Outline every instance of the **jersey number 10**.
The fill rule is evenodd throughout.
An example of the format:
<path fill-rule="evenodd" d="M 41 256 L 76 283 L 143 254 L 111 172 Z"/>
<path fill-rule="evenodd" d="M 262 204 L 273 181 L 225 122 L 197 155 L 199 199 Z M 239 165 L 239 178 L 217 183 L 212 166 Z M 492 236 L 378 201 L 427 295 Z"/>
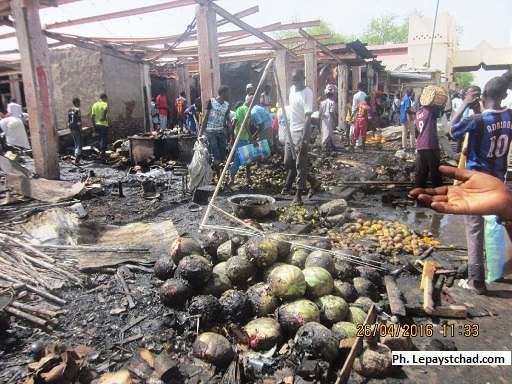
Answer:
<path fill-rule="evenodd" d="M 491 142 L 489 151 L 487 155 L 488 158 L 499 158 L 505 155 L 508 149 L 509 136 L 507 134 L 503 134 L 498 137 L 495 136 L 491 137 Z"/>

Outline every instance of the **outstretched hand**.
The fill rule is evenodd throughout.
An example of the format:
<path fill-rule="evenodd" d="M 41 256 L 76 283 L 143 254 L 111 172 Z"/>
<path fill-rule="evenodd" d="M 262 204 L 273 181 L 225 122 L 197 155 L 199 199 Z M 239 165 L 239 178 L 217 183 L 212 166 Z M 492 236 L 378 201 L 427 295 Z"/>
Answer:
<path fill-rule="evenodd" d="M 445 166 L 439 168 L 443 175 L 463 182 L 455 186 L 444 186 L 436 188 L 417 188 L 411 191 L 410 195 L 425 203 L 430 205 L 432 209 L 438 212 L 451 214 L 470 215 L 497 215 L 503 219 L 508 220 L 512 220 L 512 193 L 502 181 L 492 176 L 479 172 Z"/>

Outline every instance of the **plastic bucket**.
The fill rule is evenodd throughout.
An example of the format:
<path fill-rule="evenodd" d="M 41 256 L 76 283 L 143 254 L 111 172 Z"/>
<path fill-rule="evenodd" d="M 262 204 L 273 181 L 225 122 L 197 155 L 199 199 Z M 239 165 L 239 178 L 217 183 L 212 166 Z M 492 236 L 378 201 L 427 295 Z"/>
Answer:
<path fill-rule="evenodd" d="M 267 139 L 259 141 L 257 146 L 250 144 L 238 148 L 237 152 L 240 163 L 244 165 L 252 163 L 256 161 L 263 160 L 271 156 L 271 151 Z"/>

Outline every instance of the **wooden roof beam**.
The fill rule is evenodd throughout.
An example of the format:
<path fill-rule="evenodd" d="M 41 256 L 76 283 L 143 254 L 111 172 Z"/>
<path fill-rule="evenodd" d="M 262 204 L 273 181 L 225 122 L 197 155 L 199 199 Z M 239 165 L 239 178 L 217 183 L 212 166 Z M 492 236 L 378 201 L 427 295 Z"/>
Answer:
<path fill-rule="evenodd" d="M 268 43 L 264 42 L 257 42 L 255 43 L 251 43 L 231 45 L 225 45 L 219 46 L 219 52 L 237 52 L 245 50 L 272 50 Z M 182 54 L 187 54 L 196 55 L 198 47 L 194 46 L 192 47 L 187 47 L 174 49 L 174 53 L 179 55 Z M 290 37 L 286 38 L 277 40 L 280 44 L 290 44 L 299 43 L 305 40 L 301 37 Z M 320 40 L 325 39 L 332 37 L 328 32 L 327 34 L 316 35 L 315 38 Z"/>
<path fill-rule="evenodd" d="M 43 31 L 45 35 L 49 38 L 68 44 L 71 44 L 83 48 L 101 52 L 108 55 L 128 60 L 134 62 L 140 63 L 142 60 L 132 56 L 126 54 L 111 47 L 101 46 L 95 45 L 95 44 L 73 36 L 47 31 Z"/>
<path fill-rule="evenodd" d="M 173 1 L 137 8 L 121 11 L 113 12 L 105 14 L 76 19 L 66 20 L 68 21 L 58 22 L 46 25 L 45 29 L 54 29 L 102 21 L 132 16 L 160 11 L 195 4 L 195 0 L 173 0 Z M 0 39 L 4 39 L 14 37 L 15 33 L 0 34 Z M 61 4 L 72 2 L 71 0 L 67 1 L 58 1 Z"/>
<path fill-rule="evenodd" d="M 156 12 L 181 7 L 191 5 L 195 3 L 194 0 L 175 0 L 167 2 L 138 8 L 121 11 L 113 12 L 105 14 L 70 20 L 54 23 L 46 26 L 47 29 L 53 29 L 78 25 L 121 18 L 143 14 Z"/>
<path fill-rule="evenodd" d="M 220 16 L 229 21 L 243 30 L 248 32 L 271 45 L 274 49 L 279 50 L 283 49 L 287 51 L 286 47 L 264 33 L 253 27 L 235 16 L 216 4 L 210 0 L 195 0 L 196 3 L 204 5 L 204 4 L 209 3 L 209 6 Z"/>
<path fill-rule="evenodd" d="M 339 60 L 338 56 L 333 53 L 330 49 L 320 42 L 307 32 L 301 28 L 298 31 L 300 35 L 304 37 L 306 39 L 315 42 L 316 46 L 325 54 L 335 60 Z"/>

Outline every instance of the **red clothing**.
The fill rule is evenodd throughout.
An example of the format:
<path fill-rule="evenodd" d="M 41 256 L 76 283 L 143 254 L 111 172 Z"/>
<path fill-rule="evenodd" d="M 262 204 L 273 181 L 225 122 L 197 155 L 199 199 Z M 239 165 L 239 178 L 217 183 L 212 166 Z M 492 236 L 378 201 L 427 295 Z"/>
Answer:
<path fill-rule="evenodd" d="M 158 95 L 156 98 L 155 103 L 156 101 L 156 107 L 158 110 L 160 115 L 166 115 L 168 111 L 168 101 L 167 96 L 163 95 Z"/>
<path fill-rule="evenodd" d="M 355 141 L 361 138 L 366 137 L 369 123 L 368 119 L 371 119 L 371 107 L 366 103 L 360 104 L 356 115 L 354 127 L 353 140 Z"/>
<path fill-rule="evenodd" d="M 279 130 L 279 124 L 278 113 L 275 113 L 273 119 L 272 128 L 275 133 L 277 133 Z"/>

